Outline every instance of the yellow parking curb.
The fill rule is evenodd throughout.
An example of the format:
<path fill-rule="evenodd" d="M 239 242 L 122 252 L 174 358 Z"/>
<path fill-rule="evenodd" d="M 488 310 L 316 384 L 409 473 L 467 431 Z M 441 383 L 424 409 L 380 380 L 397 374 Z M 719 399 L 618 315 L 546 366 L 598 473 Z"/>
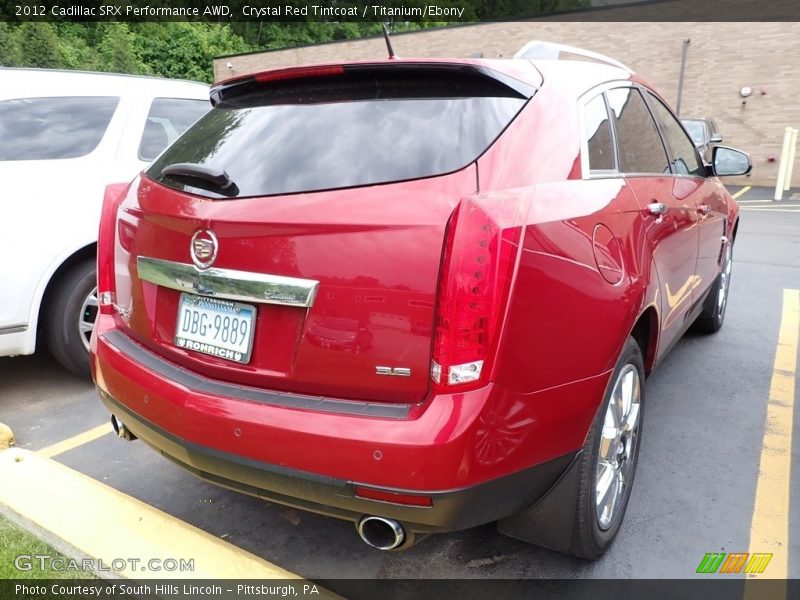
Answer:
<path fill-rule="evenodd" d="M 211 579 L 301 579 L 300 577 L 153 507 L 47 458 L 22 449 L 10 449 L 0 452 L 0 507 L 49 534 L 84 556 L 100 560 L 103 564 L 114 568 L 114 575 L 127 578 Z M 164 569 L 164 560 L 184 561 L 193 560 L 193 570 L 151 570 L 148 565 L 152 559 L 158 560 Z M 339 598 L 328 591 L 318 587 L 320 594 L 314 597 Z M 141 561 L 133 567 L 128 559 L 135 558 Z M 302 582 L 296 586 L 302 594 Z M 124 560 L 125 568 L 117 569 L 121 565 Z"/>
<path fill-rule="evenodd" d="M 16 444 L 14 435 L 12 431 L 6 424 L 0 423 L 0 450 L 12 447 Z"/>

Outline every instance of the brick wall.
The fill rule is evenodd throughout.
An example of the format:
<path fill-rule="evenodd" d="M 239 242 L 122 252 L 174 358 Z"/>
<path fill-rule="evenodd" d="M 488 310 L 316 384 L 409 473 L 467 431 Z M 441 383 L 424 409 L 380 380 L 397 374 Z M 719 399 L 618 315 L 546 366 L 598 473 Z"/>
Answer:
<path fill-rule="evenodd" d="M 487 58 L 510 57 L 528 40 L 537 39 L 574 45 L 606 54 L 624 62 L 644 77 L 675 107 L 683 39 L 690 38 L 681 111 L 682 116 L 714 116 L 724 136 L 724 143 L 751 152 L 754 168 L 751 177 L 739 179 L 740 183 L 774 186 L 779 163 L 767 160 L 770 155 L 779 156 L 784 128 L 788 126 L 800 127 L 800 23 L 738 22 L 561 22 L 536 20 L 525 22 L 491 23 L 432 30 L 395 36 L 393 43 L 396 52 L 402 57 L 463 57 L 481 53 Z M 385 57 L 387 52 L 381 37 L 215 59 L 214 69 L 218 79 L 274 67 Z M 738 90 L 743 86 L 753 86 L 753 93 L 744 104 Z M 794 166 L 794 182 L 800 181 L 800 151 Z"/>

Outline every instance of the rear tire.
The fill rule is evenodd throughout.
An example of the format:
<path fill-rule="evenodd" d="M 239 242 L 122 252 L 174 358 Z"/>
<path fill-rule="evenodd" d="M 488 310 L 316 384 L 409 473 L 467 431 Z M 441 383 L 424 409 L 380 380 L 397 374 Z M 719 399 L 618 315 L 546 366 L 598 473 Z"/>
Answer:
<path fill-rule="evenodd" d="M 621 525 L 630 495 L 637 465 L 644 404 L 644 369 L 641 351 L 635 340 L 629 337 L 611 377 L 606 394 L 585 443 L 578 465 L 578 494 L 569 553 L 579 558 L 598 559 L 615 539 Z"/>
<path fill-rule="evenodd" d="M 729 296 L 732 265 L 732 244 L 727 244 L 720 272 L 704 302 L 703 310 L 696 320 L 694 325 L 697 330 L 707 333 L 715 333 L 723 326 Z"/>
<path fill-rule="evenodd" d="M 89 378 L 90 374 L 88 341 L 97 315 L 98 307 L 96 292 L 96 269 L 94 259 L 77 264 L 61 277 L 49 298 L 43 316 L 46 344 L 51 355 L 64 367 L 78 376 Z"/>

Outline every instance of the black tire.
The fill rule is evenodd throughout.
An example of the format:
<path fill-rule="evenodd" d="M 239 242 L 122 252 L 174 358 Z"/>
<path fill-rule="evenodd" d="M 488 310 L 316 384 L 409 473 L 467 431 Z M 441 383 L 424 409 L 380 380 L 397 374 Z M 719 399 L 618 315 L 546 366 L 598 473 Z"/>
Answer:
<path fill-rule="evenodd" d="M 732 270 L 732 244 L 727 244 L 725 250 L 721 270 L 704 302 L 703 310 L 694 323 L 694 328 L 699 331 L 707 333 L 716 333 L 723 325 L 730 292 L 730 282 Z"/>
<path fill-rule="evenodd" d="M 578 490 L 572 537 L 569 553 L 579 558 L 596 559 L 602 555 L 614 540 L 622 523 L 636 472 L 642 427 L 644 402 L 644 369 L 641 351 L 635 340 L 629 336 L 611 378 L 607 391 L 585 443 L 578 467 Z M 601 521 L 606 519 L 605 514 L 599 517 L 595 502 L 598 494 L 598 481 L 600 445 L 607 414 L 618 383 L 624 387 L 627 376 L 632 379 L 638 389 L 638 409 L 634 419 L 633 434 L 625 441 L 620 442 L 624 450 L 630 440 L 631 447 L 616 455 L 622 468 L 629 463 L 629 469 L 625 473 L 619 496 L 606 521 L 601 526 Z M 605 447 L 612 448 L 618 446 L 615 442 Z M 633 377 L 634 372 L 639 377 Z"/>
<path fill-rule="evenodd" d="M 94 260 L 88 260 L 76 264 L 57 281 L 53 290 L 49 296 L 42 315 L 46 345 L 52 357 L 72 373 L 85 378 L 90 378 L 89 355 L 79 326 L 85 302 L 96 288 L 96 269 Z M 85 311 L 85 319 L 96 318 L 97 306 Z"/>

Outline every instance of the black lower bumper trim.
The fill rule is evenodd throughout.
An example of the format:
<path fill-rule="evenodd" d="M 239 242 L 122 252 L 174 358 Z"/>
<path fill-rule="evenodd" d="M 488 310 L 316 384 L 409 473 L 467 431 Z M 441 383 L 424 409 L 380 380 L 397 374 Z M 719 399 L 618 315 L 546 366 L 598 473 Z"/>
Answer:
<path fill-rule="evenodd" d="M 409 506 L 365 499 L 355 496 L 354 488 L 362 482 L 348 481 L 260 462 L 195 444 L 179 438 L 140 417 L 101 390 L 100 394 L 105 406 L 139 438 L 168 458 L 201 478 L 224 487 L 282 504 L 354 522 L 367 513 L 402 521 L 408 530 L 419 533 L 456 531 L 499 520 L 524 510 L 542 496 L 558 479 L 571 462 L 574 454 L 567 455 L 519 472 L 467 488 L 440 491 L 392 490 L 431 497 L 433 505 L 429 507 Z"/>

